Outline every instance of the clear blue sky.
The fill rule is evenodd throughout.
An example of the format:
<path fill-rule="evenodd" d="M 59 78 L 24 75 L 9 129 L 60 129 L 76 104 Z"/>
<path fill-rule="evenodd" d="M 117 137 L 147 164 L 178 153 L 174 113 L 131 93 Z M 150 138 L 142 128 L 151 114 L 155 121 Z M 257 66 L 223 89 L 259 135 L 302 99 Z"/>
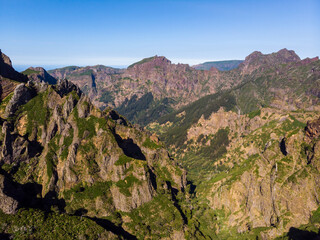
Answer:
<path fill-rule="evenodd" d="M 0 0 L 0 47 L 4 53 L 10 56 L 15 65 L 31 65 L 35 66 L 58 65 L 92 65 L 96 64 L 113 65 L 127 65 L 143 58 L 155 55 L 163 55 L 174 62 L 194 64 L 210 60 L 243 59 L 253 51 L 258 50 L 267 53 L 273 52 L 283 48 L 294 49 L 301 58 L 318 56 L 320 52 L 320 0 L 216 0 L 207 1 L 203 0 L 193 1 L 183 0 L 145 1 L 53 0 Z"/>

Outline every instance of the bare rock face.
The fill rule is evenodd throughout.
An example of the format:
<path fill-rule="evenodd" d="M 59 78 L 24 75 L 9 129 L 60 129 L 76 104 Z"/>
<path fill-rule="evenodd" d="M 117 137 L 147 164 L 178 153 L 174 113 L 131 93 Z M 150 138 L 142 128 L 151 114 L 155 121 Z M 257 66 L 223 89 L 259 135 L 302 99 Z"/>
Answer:
<path fill-rule="evenodd" d="M 12 92 L 18 84 L 17 82 L 27 82 L 28 78 L 22 74 L 19 73 L 12 68 L 12 64 L 10 58 L 4 54 L 3 54 L 0 49 L 0 99 L 2 100 Z"/>
<path fill-rule="evenodd" d="M 44 68 L 40 67 L 31 67 L 29 68 L 22 73 L 27 73 L 27 75 L 30 80 L 37 81 L 41 81 L 45 82 L 49 84 L 55 84 L 57 83 L 57 79 L 56 79 L 49 74 Z"/>
<path fill-rule="evenodd" d="M 28 78 L 24 75 L 16 71 L 12 68 L 12 64 L 10 58 L 0 51 L 0 74 L 2 77 L 10 79 L 21 82 L 27 82 L 28 80 Z"/>
<path fill-rule="evenodd" d="M 2 101 L 5 97 L 6 97 L 11 93 L 12 93 L 15 88 L 18 84 L 17 82 L 9 80 L 10 79 L 4 78 L 1 76 L 0 77 L 0 86 L 1 84 L 0 91 L 1 95 L 0 97 Z"/>
<path fill-rule="evenodd" d="M 244 62 L 243 62 L 239 65 L 239 69 L 240 69 L 242 74 L 249 74 L 253 72 L 255 70 L 261 67 L 268 67 L 291 62 L 296 62 L 301 61 L 299 57 L 294 51 L 285 49 L 281 49 L 281 50 L 275 53 L 265 55 L 258 51 L 253 52 L 253 53 L 246 57 Z"/>
<path fill-rule="evenodd" d="M 308 121 L 307 124 L 306 129 L 305 127 L 306 137 L 309 138 L 311 140 L 318 138 L 320 135 L 320 118 L 312 121 Z"/>
<path fill-rule="evenodd" d="M 15 88 L 13 96 L 6 107 L 5 115 L 8 117 L 12 116 L 15 113 L 19 106 L 20 106 L 28 102 L 32 97 L 33 93 L 26 85 L 22 83 Z"/>
<path fill-rule="evenodd" d="M 17 212 L 18 208 L 18 201 L 13 198 L 10 196 L 8 196 L 8 192 L 12 194 L 13 194 L 15 188 L 13 186 L 10 182 L 4 175 L 0 174 L 0 209 L 6 214 L 14 214 Z"/>
<path fill-rule="evenodd" d="M 74 91 L 79 95 L 83 94 L 82 93 L 79 88 L 74 84 L 71 82 L 64 79 L 60 79 L 55 86 L 55 88 L 57 92 L 61 97 L 68 94 L 69 93 L 73 91 Z"/>

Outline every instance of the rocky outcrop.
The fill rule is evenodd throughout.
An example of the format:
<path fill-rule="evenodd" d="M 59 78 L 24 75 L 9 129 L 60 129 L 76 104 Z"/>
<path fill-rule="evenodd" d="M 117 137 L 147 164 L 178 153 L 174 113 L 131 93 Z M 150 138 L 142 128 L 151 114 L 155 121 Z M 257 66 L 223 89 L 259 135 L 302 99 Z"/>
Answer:
<path fill-rule="evenodd" d="M 11 93 L 12 93 L 15 88 L 18 84 L 20 82 L 27 82 L 28 78 L 22 74 L 19 73 L 12 68 L 12 64 L 10 58 L 0 51 L 0 99 L 1 101 Z"/>
<path fill-rule="evenodd" d="M 246 57 L 244 62 L 243 62 L 239 65 L 239 69 L 241 72 L 241 74 L 249 74 L 261 67 L 266 68 L 270 68 L 270 67 L 288 63 L 292 62 L 296 62 L 300 61 L 300 57 L 293 51 L 292 50 L 288 50 L 284 48 L 277 52 L 265 55 L 258 51 L 253 52 L 253 53 Z"/>
<path fill-rule="evenodd" d="M 311 142 L 314 138 L 315 139 L 319 138 L 320 134 L 320 118 L 312 121 L 308 121 L 305 130 L 307 139 L 308 138 Z"/>
<path fill-rule="evenodd" d="M 20 82 L 27 82 L 28 80 L 28 78 L 24 75 L 18 72 L 13 69 L 12 64 L 10 58 L 0 51 L 0 75 L 4 78 L 12 79 L 13 80 Z"/>
<path fill-rule="evenodd" d="M 15 88 L 13 96 L 6 107 L 5 114 L 6 117 L 10 117 L 11 116 L 15 113 L 19 106 L 26 104 L 32 97 L 34 93 L 33 91 L 24 84 L 22 83 Z"/>
<path fill-rule="evenodd" d="M 17 212 L 19 203 L 18 202 L 18 201 L 11 197 L 14 195 L 15 188 L 13 185 L 4 175 L 0 174 L 0 209 L 6 214 L 14 214 Z M 7 195 L 10 194 L 11 194 L 11 196 Z"/>
<path fill-rule="evenodd" d="M 44 68 L 40 67 L 31 67 L 22 72 L 22 73 L 28 76 L 29 79 L 35 81 L 43 81 L 50 84 L 55 84 L 57 83 L 57 79 L 56 79 L 49 74 L 48 73 Z"/>

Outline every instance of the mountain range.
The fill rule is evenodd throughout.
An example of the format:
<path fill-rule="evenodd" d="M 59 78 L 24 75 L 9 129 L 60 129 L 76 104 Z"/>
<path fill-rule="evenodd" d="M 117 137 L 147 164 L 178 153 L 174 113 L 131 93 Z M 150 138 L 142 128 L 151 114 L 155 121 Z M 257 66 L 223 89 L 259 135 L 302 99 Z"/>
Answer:
<path fill-rule="evenodd" d="M 283 49 L 275 53 L 265 54 L 255 51 L 240 62 L 229 62 L 220 70 L 212 66 L 207 70 L 200 70 L 185 64 L 174 64 L 164 57 L 156 56 L 144 59 L 131 65 L 126 69 L 116 69 L 100 65 L 84 67 L 73 66 L 47 71 L 41 68 L 30 68 L 21 73 L 16 72 L 12 67 L 10 59 L 2 52 L 0 59 L 1 94 L 0 117 L 2 128 L 0 135 L 1 144 L 0 173 L 0 237 L 6 239 L 238 239 L 318 239 L 320 223 L 319 191 L 320 171 L 319 165 L 320 143 L 320 62 L 318 58 L 301 59 L 293 50 Z"/>

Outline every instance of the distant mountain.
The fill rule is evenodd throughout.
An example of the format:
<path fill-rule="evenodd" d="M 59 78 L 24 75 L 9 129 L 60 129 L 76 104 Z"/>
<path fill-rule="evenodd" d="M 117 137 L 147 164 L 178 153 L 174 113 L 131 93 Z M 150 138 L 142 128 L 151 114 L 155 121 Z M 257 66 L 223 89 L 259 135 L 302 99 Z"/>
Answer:
<path fill-rule="evenodd" d="M 252 73 L 245 76 L 245 80 L 240 84 L 233 88 L 203 97 L 180 109 L 157 120 L 162 124 L 169 122 L 173 123 L 163 136 L 167 143 L 181 146 L 185 143 L 189 127 L 198 121 L 201 117 L 208 118 L 212 113 L 217 112 L 221 107 L 228 111 L 234 111 L 240 114 L 247 114 L 258 110 L 263 107 L 270 107 L 286 111 L 296 111 L 300 110 L 313 111 L 320 111 L 320 62 L 318 58 L 300 60 L 296 62 L 290 62 L 286 64 L 281 61 L 277 64 L 270 65 L 268 62 L 261 64 L 254 72 L 251 67 L 257 68 L 257 62 L 249 56 L 249 60 L 244 62 L 238 74 L 243 76 L 243 72 L 249 71 Z M 259 56 L 259 61 L 264 58 L 269 58 L 269 55 Z"/>
<path fill-rule="evenodd" d="M 55 84 L 57 83 L 57 79 L 56 79 L 49 74 L 48 73 L 44 68 L 40 67 L 31 67 L 21 72 L 21 73 L 27 76 L 28 76 L 29 79 L 37 80 L 46 82 L 50 84 Z"/>
<path fill-rule="evenodd" d="M 62 68 L 49 71 L 52 76 L 56 78 L 66 78 L 76 84 L 88 95 L 95 105 L 103 109 L 107 106 L 115 107 L 122 114 L 126 115 L 130 121 L 144 125 L 149 123 L 202 97 L 211 94 L 234 87 L 247 80 L 252 71 L 260 67 L 267 68 L 271 67 L 275 64 L 294 62 L 300 60 L 299 56 L 294 56 L 294 52 L 283 49 L 276 53 L 266 55 L 254 53 L 250 55 L 235 69 L 228 71 L 220 71 L 215 68 L 205 71 L 198 70 L 186 64 L 172 64 L 170 60 L 162 56 L 155 56 L 143 59 L 140 61 L 131 65 L 126 69 L 116 69 L 103 66 L 73 67 Z"/>
<path fill-rule="evenodd" d="M 215 61 L 207 62 L 200 64 L 192 66 L 194 68 L 198 70 L 209 70 L 213 67 L 219 70 L 220 71 L 228 71 L 236 68 L 240 65 L 239 64 L 243 62 L 243 60 L 227 60 L 225 61 Z"/>
<path fill-rule="evenodd" d="M 200 71 L 193 68 L 186 64 L 172 64 L 170 60 L 162 56 L 156 56 L 147 58 L 133 64 L 126 69 L 116 69 L 103 66 L 94 66 L 81 68 L 73 67 L 52 70 L 48 72 L 56 78 L 66 78 L 76 84 L 91 98 L 94 103 L 102 109 L 108 106 L 115 107 L 122 114 L 126 114 L 130 121 L 144 125 L 153 120 L 171 111 L 196 100 L 201 97 L 221 89 L 227 89 L 237 84 L 240 79 L 234 78 L 233 73 L 227 73 L 222 75 L 218 70 L 214 69 L 210 71 Z"/>
<path fill-rule="evenodd" d="M 284 64 L 292 62 L 297 62 L 301 60 L 299 56 L 292 50 L 288 50 L 285 48 L 277 52 L 269 54 L 262 54 L 261 52 L 257 51 L 254 52 L 245 58 L 245 62 L 244 60 L 239 66 L 239 70 L 240 69 L 242 74 L 249 74 L 253 72 L 255 70 L 262 67 L 265 69 L 271 67 L 279 66 L 280 64 Z"/>

